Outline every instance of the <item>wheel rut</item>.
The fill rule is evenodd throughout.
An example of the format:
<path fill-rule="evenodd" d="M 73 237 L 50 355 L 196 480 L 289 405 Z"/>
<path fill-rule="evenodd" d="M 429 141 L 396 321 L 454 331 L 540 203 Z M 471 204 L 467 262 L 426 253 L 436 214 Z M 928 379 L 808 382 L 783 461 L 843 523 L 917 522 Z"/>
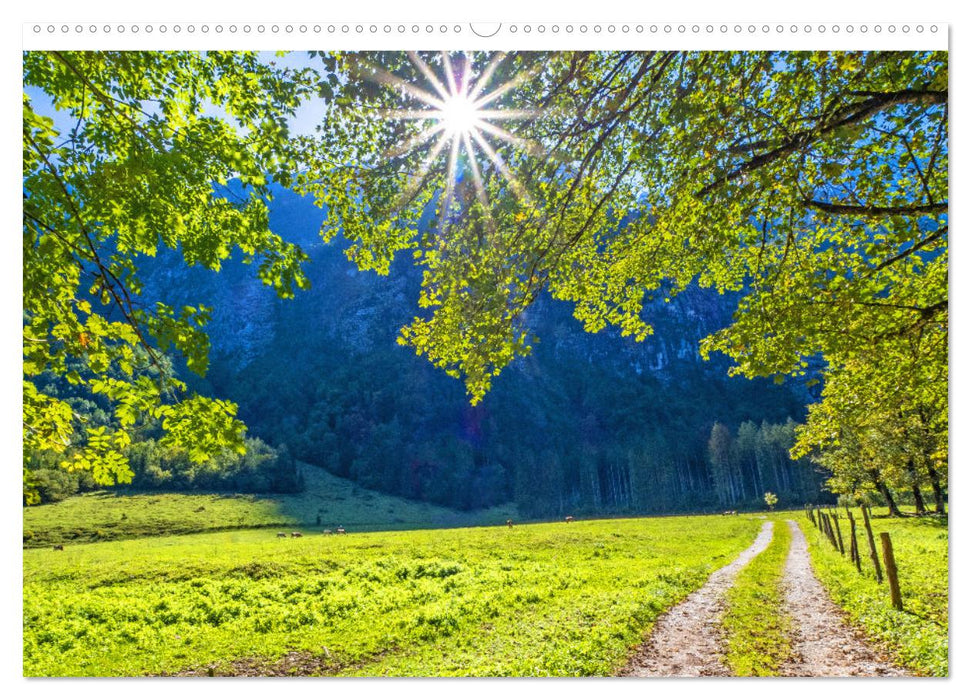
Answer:
<path fill-rule="evenodd" d="M 792 625 L 792 656 L 780 669 L 780 675 L 799 677 L 849 677 L 853 676 L 874 677 L 903 676 L 909 674 L 889 661 L 886 655 L 868 643 L 861 633 L 847 623 L 844 614 L 832 600 L 812 570 L 807 544 L 804 534 L 795 521 L 789 520 L 788 525 L 792 533 L 792 542 L 784 571 L 782 587 L 784 603 Z"/>

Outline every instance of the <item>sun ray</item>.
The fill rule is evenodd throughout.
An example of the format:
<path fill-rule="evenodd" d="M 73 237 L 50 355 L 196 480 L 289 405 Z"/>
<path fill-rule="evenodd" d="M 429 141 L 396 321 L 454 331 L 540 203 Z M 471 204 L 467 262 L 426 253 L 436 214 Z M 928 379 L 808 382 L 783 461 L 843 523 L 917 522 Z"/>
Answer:
<path fill-rule="evenodd" d="M 475 157 L 475 150 L 470 136 L 470 132 L 463 133 L 463 140 L 466 151 L 469 157 L 469 164 L 473 179 L 473 183 L 477 198 L 483 210 L 486 221 L 487 227 L 492 234 L 495 229 L 495 224 L 492 216 L 487 194 L 484 185 L 482 176 Z"/>
<path fill-rule="evenodd" d="M 447 52 L 441 52 L 445 74 L 448 85 L 451 98 L 454 98 L 460 94 L 457 84 L 452 64 Z"/>
<path fill-rule="evenodd" d="M 536 74 L 536 69 L 531 69 L 521 73 L 517 76 L 496 88 L 491 92 L 475 101 L 476 108 L 480 109 L 510 91 L 532 78 Z"/>
<path fill-rule="evenodd" d="M 363 61 L 356 61 L 355 63 L 359 70 L 366 71 L 362 75 L 384 85 L 397 88 L 429 105 L 440 109 L 444 106 L 444 102 L 428 92 L 379 67 Z"/>
<path fill-rule="evenodd" d="M 493 163 L 509 184 L 516 196 L 528 203 L 529 199 L 528 194 L 519 182 L 498 153 L 491 147 L 478 130 L 472 130 L 471 136 L 487 156 Z"/>
<path fill-rule="evenodd" d="M 537 143 L 515 135 L 503 128 L 485 121 L 483 121 L 476 126 L 506 142 L 519 147 L 534 155 L 539 155 L 541 150 Z"/>
<path fill-rule="evenodd" d="M 378 110 L 377 114 L 384 119 L 397 120 L 431 120 L 440 119 L 440 110 L 428 109 L 387 109 L 385 110 Z"/>
<path fill-rule="evenodd" d="M 402 206 L 412 198 L 421 186 L 431 169 L 431 167 L 438 158 L 444 148 L 450 142 L 451 136 L 443 131 L 443 132 L 415 173 L 409 178 L 408 184 L 399 200 L 399 206 Z"/>
<path fill-rule="evenodd" d="M 503 52 L 498 52 L 492 58 L 489 63 L 474 84 L 468 94 L 469 99 L 475 101 L 477 98 L 487 86 L 493 74 L 507 55 Z"/>
<path fill-rule="evenodd" d="M 439 233 L 444 235 L 449 213 L 451 206 L 451 201 L 457 178 L 457 168 L 460 140 L 453 136 L 451 140 L 451 149 L 448 164 L 446 180 L 446 190 L 444 195 L 443 204 L 440 216 L 439 227 Z"/>
<path fill-rule="evenodd" d="M 404 154 L 433 137 L 437 133 L 446 129 L 441 121 L 435 124 L 414 135 L 404 142 L 386 154 L 385 158 L 396 158 Z"/>
<path fill-rule="evenodd" d="M 527 120 L 536 118 L 542 115 L 542 110 L 534 109 L 518 109 L 496 110 L 481 110 L 476 110 L 477 117 L 481 120 Z"/>
<path fill-rule="evenodd" d="M 445 87 L 437 77 L 425 61 L 421 58 L 417 52 L 408 50 L 407 54 L 410 60 L 429 81 L 440 95 L 443 100 L 448 99 L 449 94 Z"/>

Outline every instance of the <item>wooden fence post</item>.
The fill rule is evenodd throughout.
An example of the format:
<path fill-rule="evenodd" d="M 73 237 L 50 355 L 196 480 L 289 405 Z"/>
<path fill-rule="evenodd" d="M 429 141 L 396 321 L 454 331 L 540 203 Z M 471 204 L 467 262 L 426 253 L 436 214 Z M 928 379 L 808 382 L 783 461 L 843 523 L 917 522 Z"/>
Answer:
<path fill-rule="evenodd" d="M 807 507 L 807 515 L 815 527 L 816 525 L 816 519 L 814 516 L 811 508 Z"/>
<path fill-rule="evenodd" d="M 862 509 L 865 529 L 867 536 L 871 557 L 875 570 L 878 582 L 882 583 L 883 578 L 872 530 L 869 515 L 865 505 Z"/>
<path fill-rule="evenodd" d="M 851 559 L 860 573 L 862 572 L 858 545 L 856 533 L 856 527 L 855 520 L 850 512 L 848 514 L 850 525 L 851 551 Z"/>
<path fill-rule="evenodd" d="M 838 515 L 834 512 L 832 517 L 838 544 L 838 547 L 840 554 L 845 556 L 845 551 L 842 537 L 841 532 L 838 521 L 839 519 Z"/>
<path fill-rule="evenodd" d="M 893 607 L 898 610 L 903 610 L 903 606 L 902 601 L 897 573 L 897 569 L 890 537 L 889 533 L 881 531 L 880 536 L 884 561 L 886 568 Z"/>
<path fill-rule="evenodd" d="M 830 542 L 834 549 L 839 549 L 836 539 L 831 517 L 828 513 L 822 513 L 826 527 L 826 534 Z"/>

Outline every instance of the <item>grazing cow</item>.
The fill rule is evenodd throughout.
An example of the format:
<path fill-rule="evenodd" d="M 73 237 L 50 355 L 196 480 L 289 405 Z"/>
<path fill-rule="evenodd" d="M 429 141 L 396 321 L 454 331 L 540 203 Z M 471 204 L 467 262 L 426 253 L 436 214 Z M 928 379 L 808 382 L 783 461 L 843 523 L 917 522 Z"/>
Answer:
<path fill-rule="evenodd" d="M 568 523 L 570 523 L 574 521 L 574 517 L 572 516 L 566 516 L 565 521 Z"/>
<path fill-rule="evenodd" d="M 512 528 L 513 526 L 513 522 L 511 519 L 507 519 L 506 523 L 509 528 Z"/>
<path fill-rule="evenodd" d="M 287 536 L 288 535 L 284 532 L 278 532 L 276 536 L 279 538 L 286 538 Z"/>
<path fill-rule="evenodd" d="M 323 532 L 324 535 L 329 535 L 333 534 L 331 530 L 329 529 L 325 529 Z"/>
<path fill-rule="evenodd" d="M 56 551 L 64 551 L 64 547 L 63 544 L 56 544 L 54 545 L 53 546 L 53 550 Z"/>
<path fill-rule="evenodd" d="M 302 537 L 302 533 L 300 532 L 295 531 L 291 533 L 291 537 L 297 538 L 298 537 Z"/>
<path fill-rule="evenodd" d="M 346 534 L 346 529 L 342 527 L 344 526 L 341 526 L 337 528 L 336 533 L 336 534 L 340 535 L 342 534 Z"/>
<path fill-rule="evenodd" d="M 737 515 L 737 511 L 733 510 L 728 510 L 730 511 L 725 511 L 724 510 L 723 515 Z"/>

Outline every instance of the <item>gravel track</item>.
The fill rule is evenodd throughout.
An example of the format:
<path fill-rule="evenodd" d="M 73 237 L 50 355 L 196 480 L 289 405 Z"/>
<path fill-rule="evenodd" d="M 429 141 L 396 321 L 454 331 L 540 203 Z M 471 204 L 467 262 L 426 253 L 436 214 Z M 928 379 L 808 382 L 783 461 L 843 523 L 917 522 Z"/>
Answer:
<path fill-rule="evenodd" d="M 636 653 L 621 675 L 636 677 L 677 677 L 728 676 L 733 675 L 723 662 L 721 617 L 723 613 L 725 593 L 732 585 L 738 572 L 770 544 L 772 537 L 772 522 L 766 522 L 753 543 L 729 564 L 714 572 L 703 586 L 658 618 L 650 638 Z"/>
<path fill-rule="evenodd" d="M 792 542 L 785 567 L 782 585 L 785 605 L 792 622 L 792 658 L 780 668 L 780 675 L 803 677 L 843 677 L 858 676 L 879 677 L 908 675 L 905 671 L 893 665 L 882 652 L 875 649 L 854 629 L 846 623 L 844 614 L 832 601 L 812 570 L 805 536 L 795 521 L 789 520 L 788 525 L 792 533 Z"/>

